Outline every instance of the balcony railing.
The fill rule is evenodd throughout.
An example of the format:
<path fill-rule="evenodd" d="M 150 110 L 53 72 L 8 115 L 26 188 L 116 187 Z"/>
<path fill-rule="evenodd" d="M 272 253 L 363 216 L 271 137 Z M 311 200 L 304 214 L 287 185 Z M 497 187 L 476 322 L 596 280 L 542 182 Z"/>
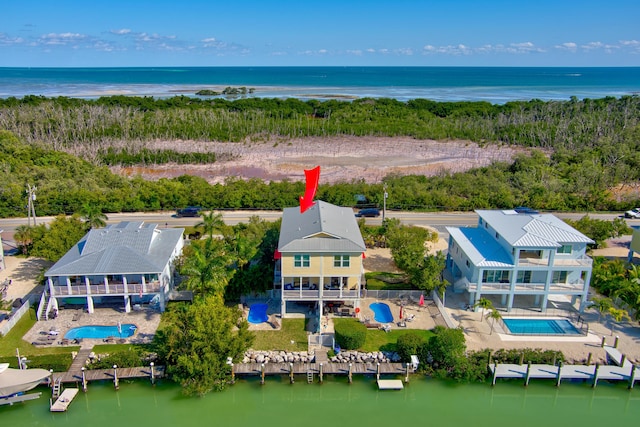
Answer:
<path fill-rule="evenodd" d="M 585 283 L 581 280 L 574 283 L 551 283 L 549 289 L 550 292 L 558 292 L 562 291 L 571 292 L 575 292 L 582 291 Z M 530 292 L 544 292 L 545 288 L 545 282 L 539 282 L 537 283 L 517 283 L 514 288 L 515 293 Z M 509 292 L 511 288 L 511 284 L 507 283 L 495 283 L 485 282 L 487 283 L 482 283 L 481 292 Z M 469 292 L 476 292 L 478 287 L 476 283 L 469 283 L 466 287 Z"/>
<path fill-rule="evenodd" d="M 98 285 L 90 285 L 88 293 L 86 285 L 73 285 L 69 287 L 65 286 L 53 286 L 53 296 L 61 296 L 96 295 L 125 295 L 125 284 L 116 284 L 110 283 L 108 287 L 108 293 L 106 286 L 102 284 Z M 152 293 L 157 292 L 161 289 L 161 285 L 158 281 L 151 283 L 147 283 L 145 293 Z M 140 292 L 141 284 L 128 284 L 128 294 L 136 294 Z"/>
<path fill-rule="evenodd" d="M 301 300 L 308 299 L 320 299 L 320 290 L 302 290 L 298 289 L 290 290 L 282 290 L 282 297 L 288 300 L 297 299 Z M 357 290 L 348 290 L 323 290 L 322 295 L 324 299 L 329 299 L 333 298 L 337 299 L 350 298 L 359 298 L 361 293 Z"/>
<path fill-rule="evenodd" d="M 560 258 L 558 257 L 554 258 L 552 266 L 557 267 L 592 267 L 592 259 L 586 256 L 581 256 L 576 258 Z M 546 267 L 550 265 L 549 258 L 519 258 L 518 261 L 518 266 L 541 267 Z"/>

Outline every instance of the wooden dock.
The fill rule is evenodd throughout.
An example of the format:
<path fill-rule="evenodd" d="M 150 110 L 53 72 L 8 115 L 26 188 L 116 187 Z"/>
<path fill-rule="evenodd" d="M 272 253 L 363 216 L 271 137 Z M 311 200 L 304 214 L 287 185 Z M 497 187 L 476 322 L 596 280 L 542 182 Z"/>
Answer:
<path fill-rule="evenodd" d="M 301 363 L 266 363 L 264 364 L 256 363 L 234 364 L 234 373 L 237 375 L 261 375 L 264 371 L 264 375 L 287 375 L 292 373 L 295 375 L 305 375 L 310 372 L 316 374 L 320 374 L 320 368 L 324 375 L 346 375 L 350 372 L 355 375 L 357 374 L 361 375 L 392 374 L 399 375 L 406 374 L 407 369 L 405 364 L 399 363 L 380 363 L 379 365 L 370 363 Z"/>
<path fill-rule="evenodd" d="M 381 379 L 377 381 L 378 387 L 381 390 L 401 390 L 405 387 L 404 386 L 401 380 L 399 380 Z"/>
<path fill-rule="evenodd" d="M 84 375 L 87 382 L 107 380 L 113 381 L 116 373 L 118 379 L 151 378 L 151 366 L 141 367 L 109 369 L 85 370 Z M 82 375 L 83 371 L 71 371 L 60 373 L 53 373 L 54 382 L 58 379 L 63 383 L 81 383 L 83 379 Z M 165 374 L 165 366 L 153 366 L 154 378 L 162 378 Z"/>
<path fill-rule="evenodd" d="M 40 391 L 36 393 L 30 393 L 19 395 L 10 396 L 8 397 L 0 398 L 0 405 L 13 405 L 14 403 L 18 403 L 36 399 L 38 399 L 41 395 Z"/>
<path fill-rule="evenodd" d="M 560 385 L 561 381 L 566 379 L 571 380 L 580 380 L 589 381 L 595 387 L 599 380 L 620 381 L 625 381 L 629 383 L 629 388 L 633 388 L 635 382 L 639 380 L 636 374 L 636 366 L 631 364 L 627 366 L 597 365 L 563 365 L 529 364 L 525 365 L 511 364 L 494 364 L 489 366 L 493 376 L 492 385 L 495 385 L 496 379 L 501 378 L 510 378 L 523 379 L 525 385 L 528 385 L 530 379 L 552 379 L 556 381 L 556 385 Z"/>
<path fill-rule="evenodd" d="M 50 407 L 50 412 L 65 412 L 70 404 L 76 396 L 79 390 L 80 389 L 74 388 L 66 388 L 62 393 Z"/>

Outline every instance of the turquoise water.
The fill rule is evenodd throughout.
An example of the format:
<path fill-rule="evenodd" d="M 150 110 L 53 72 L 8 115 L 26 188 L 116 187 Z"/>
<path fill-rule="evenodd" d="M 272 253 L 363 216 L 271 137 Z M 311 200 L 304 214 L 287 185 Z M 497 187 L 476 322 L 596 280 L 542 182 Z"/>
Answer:
<path fill-rule="evenodd" d="M 118 94 L 166 97 L 184 94 L 191 95 L 203 88 L 215 86 L 243 86 L 257 88 L 252 96 L 265 97 L 329 98 L 337 94 L 358 97 L 384 97 L 404 100 L 423 98 L 441 101 L 482 100 L 494 103 L 502 103 L 515 100 L 568 100 L 572 95 L 580 99 L 640 94 L 640 67 L 589 68 L 585 67 L 165 67 L 155 68 L 0 68 L 0 97 L 33 95 L 95 98 L 104 95 Z"/>
<path fill-rule="evenodd" d="M 71 329 L 65 333 L 64 338 L 71 339 L 81 339 L 85 338 L 96 339 L 104 339 L 110 337 L 120 337 L 125 338 L 130 337 L 136 332 L 136 326 L 133 324 L 122 324 L 120 331 L 117 326 L 83 326 Z"/>
<path fill-rule="evenodd" d="M 266 322 L 268 319 L 267 311 L 268 309 L 268 304 L 259 303 L 250 305 L 249 315 L 248 313 L 248 319 L 247 319 L 249 323 L 258 324 Z"/>
<path fill-rule="evenodd" d="M 505 318 L 503 321 L 512 334 L 533 335 L 576 335 L 580 333 L 571 322 L 565 319 L 509 319 Z"/>
<path fill-rule="evenodd" d="M 369 306 L 374 313 L 374 320 L 381 323 L 392 323 L 394 320 L 393 316 L 389 307 L 386 303 L 373 303 Z"/>
<path fill-rule="evenodd" d="M 66 413 L 53 414 L 48 411 L 48 390 L 43 389 L 43 395 L 40 399 L 19 405 L 0 407 L 0 415 L 3 425 L 24 427 L 37 426 L 93 427 L 134 426 L 202 427 L 207 426 L 319 427 L 348 425 L 383 426 L 437 426 L 441 427 L 474 426 L 510 427 L 636 425 L 640 415 L 640 389 L 628 390 L 623 386 L 601 383 L 594 389 L 584 384 L 563 383 L 559 388 L 554 387 L 552 381 L 533 381 L 526 389 L 521 382 L 500 382 L 494 387 L 484 384 L 460 385 L 415 377 L 402 391 L 377 391 L 373 378 L 360 379 L 349 385 L 344 378 L 331 379 L 323 384 L 307 384 L 305 378 L 299 378 L 292 386 L 285 375 L 280 378 L 269 378 L 263 387 L 257 379 L 248 381 L 242 380 L 222 393 L 211 393 L 202 398 L 184 398 L 178 387 L 166 383 L 153 387 L 147 382 L 121 382 L 119 391 L 115 391 L 110 383 L 90 384 L 88 393 L 80 392 Z"/>

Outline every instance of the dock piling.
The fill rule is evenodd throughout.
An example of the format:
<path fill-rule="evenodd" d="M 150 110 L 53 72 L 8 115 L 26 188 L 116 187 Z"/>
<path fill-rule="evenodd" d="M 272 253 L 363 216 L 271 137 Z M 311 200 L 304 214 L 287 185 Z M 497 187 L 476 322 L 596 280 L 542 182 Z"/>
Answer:
<path fill-rule="evenodd" d="M 83 366 L 82 368 L 81 366 L 82 378 L 82 386 L 83 392 L 87 393 L 87 385 L 85 369 L 87 369 Z"/>
<path fill-rule="evenodd" d="M 618 348 L 619 338 L 619 336 L 615 336 L 614 345 L 613 347 L 616 348 Z"/>
<path fill-rule="evenodd" d="M 261 385 L 264 385 L 265 383 L 265 366 L 263 362 L 261 365 Z"/>
<path fill-rule="evenodd" d="M 376 368 L 376 380 L 379 381 L 380 379 L 380 364 L 378 361 Z"/>
<path fill-rule="evenodd" d="M 589 351 L 587 360 L 586 365 L 589 366 L 591 364 L 592 360 L 592 353 L 590 352 Z"/>
<path fill-rule="evenodd" d="M 353 377 L 352 367 L 352 363 L 349 363 L 348 366 L 348 382 L 351 383 L 352 383 Z"/>
<path fill-rule="evenodd" d="M 235 365 L 232 363 L 230 364 L 231 368 L 231 383 L 234 384 L 235 384 Z"/>
<path fill-rule="evenodd" d="M 408 361 L 406 364 L 406 368 L 405 383 L 407 383 L 409 382 L 410 364 Z"/>
<path fill-rule="evenodd" d="M 113 365 L 114 373 L 114 377 L 113 381 L 114 383 L 114 387 L 117 391 L 119 388 L 119 383 L 117 373 L 117 365 Z"/>
<path fill-rule="evenodd" d="M 561 377 L 562 363 L 563 365 L 562 361 L 559 361 L 558 366 L 558 368 L 556 380 L 556 386 L 559 387 L 561 383 Z"/>
<path fill-rule="evenodd" d="M 529 361 L 527 365 L 526 375 L 525 380 L 525 386 L 528 386 L 530 378 L 531 366 L 531 362 Z"/>
<path fill-rule="evenodd" d="M 323 363 L 320 363 L 319 366 L 319 382 L 322 383 L 323 383 Z"/>
<path fill-rule="evenodd" d="M 631 389 L 633 389 L 636 377 L 636 371 L 637 373 L 636 365 L 634 364 L 631 365 L 631 370 L 629 378 L 629 384 L 628 388 Z"/>
<path fill-rule="evenodd" d="M 593 382 L 592 387 L 594 387 L 595 388 L 597 386 L 599 369 L 599 364 L 600 363 L 596 362 L 594 370 Z"/>
<path fill-rule="evenodd" d="M 495 386 L 497 375 L 497 362 L 494 361 L 493 377 L 492 382 L 492 386 Z"/>
<path fill-rule="evenodd" d="M 152 385 L 155 385 L 155 379 L 154 366 L 154 362 L 150 362 L 150 378 Z"/>
<path fill-rule="evenodd" d="M 290 363 L 289 365 L 289 369 L 290 383 L 293 384 L 294 384 L 295 380 L 294 381 L 294 376 L 293 363 Z"/>
<path fill-rule="evenodd" d="M 601 344 L 602 345 L 600 346 L 604 348 L 606 344 L 606 336 L 602 336 Z"/>

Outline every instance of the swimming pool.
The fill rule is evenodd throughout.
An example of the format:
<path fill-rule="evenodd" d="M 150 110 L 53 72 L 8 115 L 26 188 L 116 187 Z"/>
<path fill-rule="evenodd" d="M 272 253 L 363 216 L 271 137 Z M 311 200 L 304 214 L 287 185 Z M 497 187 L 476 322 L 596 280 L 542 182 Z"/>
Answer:
<path fill-rule="evenodd" d="M 73 328 L 65 333 L 64 338 L 71 339 L 103 339 L 111 337 L 120 338 L 124 338 L 131 337 L 135 332 L 137 328 L 135 324 L 121 324 L 121 331 L 119 331 L 118 325 L 110 326 L 98 325 L 84 326 Z"/>
<path fill-rule="evenodd" d="M 516 335 L 580 335 L 581 333 L 569 320 L 565 319 L 541 318 L 504 318 L 503 321 L 507 327 L 509 333 Z"/>
<path fill-rule="evenodd" d="M 389 307 L 386 303 L 373 303 L 369 306 L 374 313 L 374 320 L 381 323 L 390 323 L 394 321 L 393 316 Z"/>
<path fill-rule="evenodd" d="M 268 311 L 268 304 L 264 303 L 251 304 L 247 320 L 250 323 L 255 324 L 259 324 L 268 321 L 267 309 Z"/>

